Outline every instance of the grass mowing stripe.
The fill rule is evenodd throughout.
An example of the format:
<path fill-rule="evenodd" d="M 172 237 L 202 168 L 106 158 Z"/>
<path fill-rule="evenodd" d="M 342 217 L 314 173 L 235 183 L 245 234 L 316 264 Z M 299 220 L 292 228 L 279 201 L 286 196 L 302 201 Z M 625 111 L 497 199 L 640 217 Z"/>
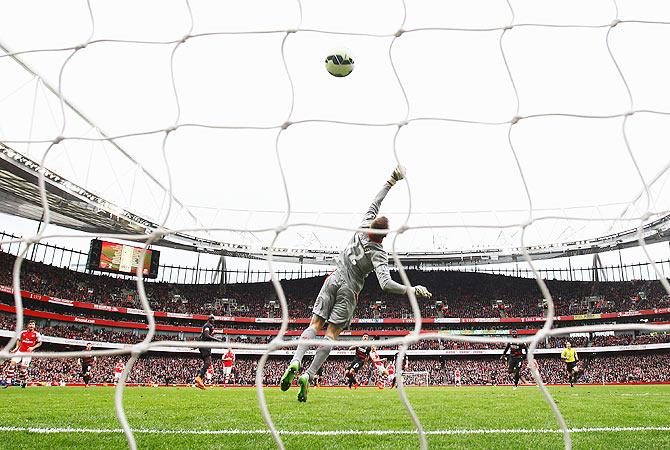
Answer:
<path fill-rule="evenodd" d="M 539 434 L 562 433 L 561 429 L 461 429 L 427 430 L 426 435 L 467 435 L 490 434 Z M 349 435 L 414 435 L 417 431 L 409 430 L 353 430 L 301 431 L 279 430 L 280 434 L 290 436 L 326 436 Z M 201 435 L 235 435 L 270 434 L 267 429 L 184 430 L 155 429 L 133 429 L 134 433 L 155 434 Z M 72 433 L 122 433 L 121 429 L 66 428 L 12 427 L 0 427 L 0 432 L 25 432 L 43 434 Z M 658 431 L 670 431 L 670 427 L 585 427 L 583 428 L 571 428 L 570 433 L 617 432 Z"/>

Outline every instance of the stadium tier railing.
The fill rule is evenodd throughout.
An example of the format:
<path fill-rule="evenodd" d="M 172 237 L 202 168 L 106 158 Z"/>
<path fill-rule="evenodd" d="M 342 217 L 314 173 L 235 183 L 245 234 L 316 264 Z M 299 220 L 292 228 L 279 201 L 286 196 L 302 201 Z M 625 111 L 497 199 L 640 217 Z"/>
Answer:
<path fill-rule="evenodd" d="M 104 305 L 58 298 L 22 290 L 21 295 L 24 299 L 33 300 L 66 307 L 123 314 L 146 316 L 145 312 L 141 309 L 108 305 Z M 642 318 L 659 315 L 670 314 L 670 307 L 602 313 L 590 313 L 554 316 L 554 320 L 560 322 L 638 317 Z M 546 321 L 546 317 L 541 316 L 527 317 L 429 317 L 423 318 L 423 323 L 448 324 L 502 323 L 538 323 Z M 219 322 L 262 323 L 281 323 L 281 318 L 230 316 L 217 315 L 215 319 Z M 354 318 L 352 324 L 414 324 L 414 319 L 404 318 Z M 164 311 L 153 311 L 153 317 L 199 320 L 203 321 L 207 320 L 207 315 Z M 310 318 L 291 318 L 288 323 L 305 324 L 310 323 Z M 0 285 L 0 293 L 13 294 L 15 290 L 10 286 Z M 2 309 L 4 305 L 0 305 L 0 309 L 11 313 L 11 309 Z"/>
<path fill-rule="evenodd" d="M 159 264 L 157 279 L 145 281 L 149 282 L 163 282 L 179 284 L 216 284 L 223 278 L 230 284 L 243 283 L 267 282 L 271 280 L 271 272 L 262 270 L 240 270 L 164 264 Z M 565 267 L 537 269 L 541 279 L 569 281 L 594 281 L 594 271 L 598 272 L 598 281 L 609 281 L 652 280 L 656 278 L 651 262 L 638 262 L 625 264 L 600 266 L 595 269 L 591 267 L 575 267 L 570 263 Z M 43 242 L 37 242 L 26 260 L 83 273 L 91 273 L 86 270 L 87 252 Z M 532 270 L 518 266 L 511 268 L 478 266 L 467 266 L 428 267 L 420 269 L 434 271 L 464 271 L 478 273 L 528 278 L 534 278 Z M 332 269 L 316 269 L 302 267 L 298 270 L 280 270 L 275 273 L 279 279 L 296 279 L 327 275 Z M 18 242 L 22 237 L 0 230 L 0 241 L 7 239 L 13 243 L 0 245 L 0 250 L 14 256 L 18 254 L 20 246 Z M 670 260 L 658 260 L 654 262 L 665 274 L 666 267 L 670 275 Z M 126 279 L 134 278 L 125 275 L 104 273 L 100 275 Z"/>
<path fill-rule="evenodd" d="M 619 345 L 592 347 L 574 347 L 579 354 L 602 353 L 611 353 L 616 354 L 626 352 L 657 351 L 665 351 L 670 350 L 670 343 Z M 428 349 L 423 350 L 417 349 L 405 351 L 407 356 L 418 357 L 463 356 L 501 356 L 501 349 L 444 349 L 440 350 Z M 44 335 L 42 337 L 44 343 L 66 346 L 85 347 L 88 342 L 93 343 L 93 349 L 118 349 L 131 348 L 134 344 L 129 344 L 110 342 L 103 342 Z M 160 353 L 199 354 L 196 348 L 170 346 L 170 341 L 165 341 L 163 345 L 151 347 L 148 352 Z M 536 355 L 549 356 L 559 356 L 563 348 L 542 348 L 535 351 Z M 259 349 L 238 349 L 236 355 L 261 355 L 266 352 Z M 331 351 L 331 356 L 354 356 L 356 351 L 346 349 L 335 349 Z M 291 356 L 294 351 L 283 349 L 278 349 L 271 352 L 272 356 Z M 379 349 L 378 353 L 382 356 L 396 356 L 397 350 L 390 349 Z M 0 329 L 0 338 L 8 338 L 13 335 L 12 331 Z M 225 349 L 214 348 L 212 353 L 223 354 Z M 316 351 L 312 349 L 307 351 L 308 356 L 313 356 Z M 299 337 L 299 333 L 294 335 Z"/>

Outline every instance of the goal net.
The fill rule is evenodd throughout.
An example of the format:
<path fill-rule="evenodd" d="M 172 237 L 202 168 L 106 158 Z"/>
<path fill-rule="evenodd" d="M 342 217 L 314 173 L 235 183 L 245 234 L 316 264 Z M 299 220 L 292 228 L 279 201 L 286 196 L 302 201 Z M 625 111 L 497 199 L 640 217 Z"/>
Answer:
<path fill-rule="evenodd" d="M 403 384 L 410 386 L 427 386 L 430 384 L 429 373 L 428 371 L 411 371 L 407 372 L 403 372 Z"/>
<path fill-rule="evenodd" d="M 529 344 L 529 360 L 539 342 L 562 331 L 553 327 L 554 301 L 536 269 L 551 256 L 637 246 L 670 295 L 670 287 L 646 244 L 662 242 L 670 209 L 667 150 L 670 109 L 667 68 L 659 63 L 668 50 L 670 14 L 611 2 L 520 2 L 505 0 L 480 2 L 333 2 L 327 5 L 313 2 L 203 2 L 189 0 L 154 4 L 131 2 L 103 6 L 90 2 L 43 2 L 38 14 L 30 1 L 1 5 L 0 52 L 0 159 L 15 172 L 4 174 L 3 189 L 22 196 L 13 211 L 40 221 L 39 231 L 24 239 L 4 239 L 0 245 L 22 244 L 12 275 L 17 329 L 0 354 L 8 359 L 25 322 L 21 293 L 21 265 L 35 243 L 51 239 L 84 240 L 95 236 L 138 241 L 147 249 L 154 244 L 265 260 L 282 310 L 278 335 L 269 344 L 156 341 L 156 323 L 145 290 L 141 265 L 137 269 L 137 293 L 149 327 L 144 341 L 124 348 L 95 351 L 95 355 L 131 355 L 116 388 L 116 412 L 131 449 L 137 446 L 122 403 L 125 383 L 139 357 L 157 346 L 250 349 L 263 352 L 258 362 L 256 384 L 260 410 L 278 448 L 284 447 L 265 400 L 261 376 L 271 351 L 294 349 L 299 341 L 286 339 L 289 317 L 286 297 L 275 273 L 282 261 L 322 263 L 356 231 L 366 200 L 398 163 L 407 167 L 407 178 L 383 204 L 392 224 L 386 246 L 405 286 L 412 286 L 405 270 L 436 254 L 453 265 L 497 263 L 531 268 L 547 307 L 546 321 L 538 334 L 515 339 Z M 399 346 L 398 368 L 408 346 L 422 340 L 456 339 L 436 332 L 423 333 L 419 303 L 409 290 L 414 329 L 406 336 L 384 340 L 382 346 Z M 347 78 L 335 79 L 325 72 L 322 59 L 335 47 L 350 47 L 357 67 Z M 536 370 L 532 374 L 563 432 L 565 446 L 571 447 L 569 428 Z M 427 448 L 426 434 L 401 384 L 398 393 L 413 422 L 422 448 Z M 637 323 L 612 325 L 609 330 L 670 330 L 670 326 Z M 380 340 L 310 342 L 333 347 L 379 345 Z M 406 383 L 426 386 L 430 381 L 428 372 L 404 372 Z M 32 353 L 33 358 L 81 358 L 83 351 Z M 457 336 L 461 342 L 510 343 L 512 339 Z"/>

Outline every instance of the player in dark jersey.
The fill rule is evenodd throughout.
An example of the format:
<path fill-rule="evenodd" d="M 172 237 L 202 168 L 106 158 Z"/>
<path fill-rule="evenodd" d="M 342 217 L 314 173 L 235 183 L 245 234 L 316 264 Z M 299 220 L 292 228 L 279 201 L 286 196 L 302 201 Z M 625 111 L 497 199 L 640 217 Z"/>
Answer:
<path fill-rule="evenodd" d="M 521 377 L 520 373 L 523 365 L 523 359 L 527 351 L 527 345 L 524 343 L 508 343 L 500 359 L 504 359 L 508 351 L 510 352 L 508 359 L 508 373 L 514 377 L 514 389 L 518 388 L 518 384 Z M 512 329 L 511 334 L 513 338 L 517 338 L 517 331 Z"/>
<path fill-rule="evenodd" d="M 90 354 L 86 354 L 86 355 L 79 359 L 80 364 L 82 369 L 81 374 L 83 380 L 86 386 L 88 386 L 92 377 L 92 368 L 96 360 L 96 357 Z M 92 343 L 87 343 L 86 347 L 86 351 L 91 351 L 92 347 Z"/>
<path fill-rule="evenodd" d="M 212 363 L 211 355 L 212 353 L 212 348 L 198 348 L 202 358 L 203 364 L 199 372 L 194 381 L 195 386 L 205 391 L 204 377 L 207 370 Z M 209 315 L 207 322 L 203 325 L 199 341 L 216 341 L 221 342 L 221 339 L 214 336 L 214 325 L 215 315 Z"/>
<path fill-rule="evenodd" d="M 355 384 L 357 388 L 356 375 L 363 366 L 368 358 L 371 351 L 371 347 L 351 347 L 348 349 L 352 350 L 355 349 L 355 356 L 352 360 L 350 364 L 345 371 L 345 375 L 348 381 L 348 386 L 350 390 Z M 362 340 L 368 340 L 369 336 L 366 334 L 362 335 Z"/>
<path fill-rule="evenodd" d="M 314 382 L 314 383 L 316 387 L 320 387 L 323 376 L 323 366 L 321 366 L 317 371 L 315 375 Z"/>

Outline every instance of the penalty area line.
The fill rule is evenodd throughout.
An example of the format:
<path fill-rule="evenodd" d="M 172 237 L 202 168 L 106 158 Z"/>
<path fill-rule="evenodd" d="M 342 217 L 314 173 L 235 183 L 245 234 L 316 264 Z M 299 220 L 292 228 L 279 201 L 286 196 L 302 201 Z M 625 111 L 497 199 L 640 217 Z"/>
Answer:
<path fill-rule="evenodd" d="M 292 430 L 279 430 L 279 435 L 292 436 L 329 436 L 352 435 L 413 435 L 417 434 L 416 430 L 302 430 L 298 431 Z M 531 429 L 520 428 L 516 429 L 460 429 L 426 430 L 426 435 L 473 435 L 496 434 L 553 434 L 562 433 L 561 429 Z M 133 429 L 133 433 L 147 434 L 198 435 L 241 435 L 270 434 L 268 429 L 227 429 L 217 430 Z M 114 433 L 123 433 L 122 429 L 69 428 L 13 427 L 9 426 L 0 426 L 0 432 L 25 432 L 43 434 L 72 433 L 89 433 L 93 434 Z M 662 431 L 670 431 L 670 427 L 648 427 L 585 427 L 568 429 L 572 433 L 613 432 Z"/>

